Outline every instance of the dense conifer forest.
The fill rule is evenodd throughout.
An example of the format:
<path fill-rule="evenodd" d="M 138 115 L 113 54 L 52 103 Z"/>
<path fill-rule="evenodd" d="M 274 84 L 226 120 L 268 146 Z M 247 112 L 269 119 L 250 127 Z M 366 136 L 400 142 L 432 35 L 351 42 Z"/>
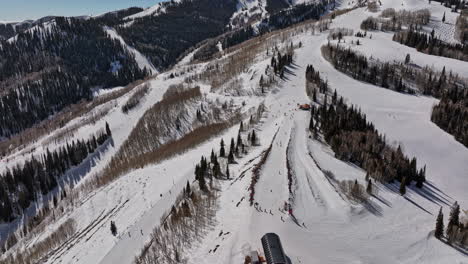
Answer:
<path fill-rule="evenodd" d="M 412 30 L 395 33 L 393 40 L 407 46 L 415 48 L 419 51 L 427 54 L 446 57 L 457 59 L 465 61 L 468 61 L 468 45 L 447 43 L 439 39 L 434 35 L 434 31 L 432 31 L 431 35 L 425 33 Z"/>
<path fill-rule="evenodd" d="M 321 1 L 316 3 L 308 4 L 299 4 L 287 9 L 278 12 L 271 15 L 267 18 L 262 21 L 264 26 L 264 27 L 259 30 L 262 32 L 268 32 L 272 30 L 281 29 L 285 28 L 294 24 L 310 19 L 319 19 L 323 15 L 327 8 L 327 6 L 334 3 L 334 0 L 326 1 Z"/>
<path fill-rule="evenodd" d="M 56 188 L 61 177 L 64 176 L 69 169 L 80 164 L 91 154 L 95 152 L 97 148 L 106 142 L 111 136 L 111 131 L 106 123 L 106 130 L 97 134 L 86 140 L 74 140 L 61 147 L 56 150 L 52 151 L 47 150 L 43 155 L 37 157 L 32 156 L 21 165 L 17 165 L 8 169 L 4 172 L 0 174 L 0 222 L 13 220 L 18 216 L 22 214 L 23 210 L 29 207 L 31 203 L 38 200 L 42 195 L 46 195 L 55 188 Z"/>
<path fill-rule="evenodd" d="M 281 10 L 289 7 L 290 5 L 288 1 L 286 0 L 267 0 L 266 3 L 266 9 L 269 13 L 273 14 Z"/>
<path fill-rule="evenodd" d="M 155 16 L 145 16 L 140 18 L 136 18 L 130 26 L 121 26 L 116 28 L 118 32 L 125 40 L 130 45 L 134 47 L 145 55 L 157 68 L 162 69 L 166 68 L 175 63 L 176 59 L 184 53 L 187 49 L 204 40 L 222 34 L 225 30 L 231 16 L 236 10 L 236 1 L 232 0 L 210 1 L 212 0 L 200 0 L 194 1 L 184 0 L 179 3 L 174 3 L 168 2 L 165 6 L 165 12 Z"/>
<path fill-rule="evenodd" d="M 379 133 L 372 123 L 368 122 L 364 114 L 357 108 L 345 104 L 342 97 L 338 97 L 336 90 L 329 99 L 326 89 L 323 97 L 323 101 L 318 107 L 314 106 L 311 109 L 311 116 L 309 128 L 313 134 L 315 138 L 318 138 L 318 131 L 322 133 L 325 141 L 329 144 L 335 153 L 335 157 L 341 160 L 352 163 L 366 170 L 369 176 L 377 180 L 384 182 L 392 182 L 395 180 L 409 185 L 414 181 L 418 187 L 422 187 L 425 180 L 425 169 L 418 169 L 416 158 L 410 158 L 404 155 L 400 146 L 396 149 L 386 143 L 385 135 Z M 320 87 L 327 87 L 326 83 L 320 76 L 319 72 L 309 65 L 306 70 L 306 81 L 315 86 L 318 91 Z"/>
<path fill-rule="evenodd" d="M 356 79 L 399 92 L 416 93 L 433 96 L 441 99 L 440 103 L 434 107 L 431 120 L 466 146 L 468 141 L 467 139 L 468 123 L 468 105 L 466 89 L 466 81 L 451 73 L 446 73 L 445 68 L 440 72 L 436 72 L 429 68 L 417 69 L 409 65 L 401 63 L 384 63 L 377 61 L 370 61 L 364 56 L 348 48 L 329 44 L 322 47 L 325 57 L 329 59 L 335 68 L 343 72 Z"/>
<path fill-rule="evenodd" d="M 92 98 L 92 89 L 96 87 L 112 87 L 125 85 L 135 80 L 144 78 L 149 73 L 139 68 L 133 56 L 117 41 L 109 38 L 98 21 L 58 17 L 48 26 L 41 26 L 31 31 L 18 34 L 14 41 L 2 41 L 0 52 L 0 111 L 0 137 L 7 137 L 16 134 L 74 103 Z"/>
<path fill-rule="evenodd" d="M 329 43 L 328 45 L 322 47 L 322 51 L 336 69 L 349 75 L 355 79 L 367 82 L 371 84 L 394 90 L 400 92 L 415 93 L 403 80 L 401 70 L 396 65 L 388 63 L 372 62 L 365 56 L 355 52 L 349 48 L 345 48 L 339 45 L 333 45 Z"/>
<path fill-rule="evenodd" d="M 439 103 L 433 109 L 431 117 L 431 121 L 438 125 L 441 128 L 454 136 L 456 140 L 468 147 L 468 92 L 467 88 L 454 88 L 444 93 Z"/>

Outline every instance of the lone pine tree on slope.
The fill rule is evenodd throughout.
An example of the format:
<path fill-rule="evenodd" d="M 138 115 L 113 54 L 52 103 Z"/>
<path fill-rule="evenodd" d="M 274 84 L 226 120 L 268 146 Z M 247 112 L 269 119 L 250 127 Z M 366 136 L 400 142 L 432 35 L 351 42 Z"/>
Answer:
<path fill-rule="evenodd" d="M 406 191 L 406 187 L 407 181 L 406 177 L 403 177 L 403 178 L 400 184 L 400 188 L 399 190 L 401 195 L 405 195 Z"/>
<path fill-rule="evenodd" d="M 116 236 L 117 234 L 117 228 L 114 221 L 111 221 L 111 225 L 110 228 L 112 235 Z"/>
<path fill-rule="evenodd" d="M 221 139 L 220 148 L 220 157 L 225 157 L 225 146 L 224 141 L 225 140 Z"/>
<path fill-rule="evenodd" d="M 251 140 L 251 144 L 252 146 L 256 144 L 257 139 L 256 135 L 255 130 L 252 131 Z"/>
<path fill-rule="evenodd" d="M 105 129 L 106 127 L 106 132 L 109 137 L 113 136 L 112 135 L 110 128 L 108 123 L 106 121 Z"/>
<path fill-rule="evenodd" d="M 443 215 L 442 211 L 442 207 L 441 207 L 438 214 L 436 222 L 436 226 L 434 236 L 438 239 L 440 239 L 442 237 L 444 230 Z"/>
<path fill-rule="evenodd" d="M 372 193 L 372 182 L 370 178 L 368 181 L 367 189 L 366 187 L 366 191 L 370 196 Z"/>

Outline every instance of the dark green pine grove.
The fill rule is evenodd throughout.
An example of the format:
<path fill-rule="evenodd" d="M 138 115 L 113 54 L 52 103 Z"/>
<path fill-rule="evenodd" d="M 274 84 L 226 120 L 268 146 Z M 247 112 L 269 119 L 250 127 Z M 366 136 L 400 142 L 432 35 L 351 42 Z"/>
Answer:
<path fill-rule="evenodd" d="M 47 29 L 41 26 L 39 30 L 18 34 L 16 40 L 12 42 L 2 41 L 0 52 L 0 114 L 0 137 L 8 137 L 34 125 L 71 104 L 91 99 L 93 87 L 112 87 L 125 85 L 135 80 L 144 78 L 149 73 L 139 68 L 132 54 L 127 51 L 119 42 L 108 37 L 100 22 L 92 19 L 86 20 L 72 18 L 56 17 L 54 23 Z"/>
<path fill-rule="evenodd" d="M 366 57 L 351 50 L 329 44 L 322 48 L 324 53 L 330 60 L 336 69 L 351 76 L 355 79 L 367 82 L 371 84 L 401 92 L 415 93 L 416 90 L 425 95 L 433 96 L 437 98 L 441 98 L 440 102 L 434 107 L 431 116 L 431 120 L 442 129 L 451 134 L 460 142 L 468 147 L 468 91 L 463 87 L 467 85 L 465 80 L 450 72 L 446 73 L 445 66 L 441 72 L 435 72 L 431 69 L 425 68 L 421 70 L 416 70 L 412 66 L 401 63 L 394 64 L 377 62 L 369 63 Z M 311 82 L 315 82 L 320 86 L 326 86 L 326 82 L 318 82 L 317 73 L 311 69 L 306 70 L 306 76 Z M 316 90 L 311 92 L 307 89 L 315 102 L 316 100 Z M 412 83 L 412 88 L 408 87 L 405 83 Z M 323 91 L 322 87 L 319 91 Z"/>
<path fill-rule="evenodd" d="M 154 66 L 160 69 L 164 69 L 175 63 L 178 57 L 182 55 L 185 51 L 203 40 L 217 36 L 225 32 L 230 19 L 232 15 L 237 9 L 235 0 L 222 0 L 218 1 L 206 0 L 184 0 L 179 2 L 175 2 L 169 1 L 162 4 L 165 10 L 157 16 L 146 16 L 134 19 L 131 25 L 116 27 L 117 31 L 124 39 L 126 43 L 134 47 L 142 53 L 152 62 Z"/>
<path fill-rule="evenodd" d="M 393 36 L 393 40 L 407 46 L 415 48 L 419 51 L 427 54 L 446 57 L 467 61 L 468 61 L 468 45 L 460 44 L 453 44 L 445 42 L 441 40 L 436 37 L 434 31 L 429 35 L 423 32 L 419 32 L 412 29 L 408 31 L 402 31 L 397 33 Z"/>
<path fill-rule="evenodd" d="M 298 4 L 290 8 L 285 9 L 281 10 L 271 11 L 272 14 L 268 17 L 264 19 L 260 25 L 260 31 L 264 33 L 270 31 L 274 29 L 280 29 L 285 28 L 297 23 L 310 19 L 314 19 L 318 20 L 324 13 L 327 9 L 327 6 L 336 2 L 333 0 L 328 0 L 324 1 L 318 1 L 314 3 L 310 3 Z M 268 0 L 268 2 L 274 2 L 285 1 L 283 0 Z"/>
<path fill-rule="evenodd" d="M 312 105 L 311 112 L 311 122 L 310 126 L 312 132 L 317 131 L 321 132 L 325 140 L 331 147 L 335 153 L 336 158 L 344 161 L 353 163 L 367 171 L 370 177 L 383 182 L 392 182 L 395 180 L 402 182 L 405 177 L 406 185 L 410 185 L 413 181 L 421 183 L 420 188 L 425 180 L 425 169 L 418 169 L 416 158 L 410 158 L 404 155 L 400 147 L 396 149 L 386 144 L 384 135 L 379 133 L 372 123 L 367 121 L 365 116 L 359 109 L 352 106 L 348 106 L 343 102 L 343 98 L 334 93 L 331 100 L 327 100 L 327 95 L 324 95 L 323 103 L 317 107 Z M 307 79 L 308 82 L 312 82 L 318 87 L 322 87 L 324 82 L 317 73 L 313 79 Z M 306 76 L 311 76 L 310 71 L 314 71 L 312 66 L 307 67 L 309 72 Z"/>
<path fill-rule="evenodd" d="M 95 136 L 93 135 L 89 140 L 78 140 L 70 142 L 54 151 L 47 150 L 42 156 L 32 156 L 21 165 L 17 165 L 0 174 L 0 222 L 5 221 L 11 221 L 22 214 L 23 210 L 29 207 L 31 203 L 37 200 L 41 195 L 45 195 L 56 188 L 61 177 L 71 168 L 79 165 L 91 154 L 95 152 L 98 147 L 105 143 L 107 139 L 111 137 L 110 129 L 106 132 L 102 132 Z"/>
<path fill-rule="evenodd" d="M 368 83 L 390 89 L 400 92 L 414 93 L 414 91 L 408 88 L 397 68 L 393 65 L 389 63 L 370 63 L 366 56 L 357 53 L 348 48 L 344 48 L 340 46 L 336 46 L 329 43 L 329 44 L 321 48 L 324 51 L 332 64 L 336 69 L 351 76 L 355 79 L 367 82 Z"/>

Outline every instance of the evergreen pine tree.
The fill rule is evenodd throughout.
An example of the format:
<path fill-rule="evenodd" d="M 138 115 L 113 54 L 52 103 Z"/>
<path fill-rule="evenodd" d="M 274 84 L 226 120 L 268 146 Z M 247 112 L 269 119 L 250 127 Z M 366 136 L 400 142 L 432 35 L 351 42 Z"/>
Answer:
<path fill-rule="evenodd" d="M 230 163 L 234 163 L 235 159 L 234 161 L 234 154 L 232 149 L 229 153 L 228 158 L 228 162 Z"/>
<path fill-rule="evenodd" d="M 370 195 L 372 195 L 372 182 L 370 178 L 368 181 L 367 189 L 366 187 L 366 192 Z"/>
<path fill-rule="evenodd" d="M 207 190 L 206 185 L 206 183 L 204 173 L 200 174 L 198 181 L 199 183 L 200 190 L 204 191 Z"/>
<path fill-rule="evenodd" d="M 436 222 L 436 226 L 434 236 L 438 239 L 440 239 L 442 237 L 444 230 L 443 215 L 442 211 L 442 207 L 441 207 L 438 214 Z"/>
<path fill-rule="evenodd" d="M 112 134 L 108 123 L 106 121 L 106 123 L 105 127 L 107 136 L 110 137 L 112 136 Z"/>
<path fill-rule="evenodd" d="M 111 225 L 110 228 L 112 235 L 116 236 L 117 234 L 117 228 L 114 221 L 111 221 Z"/>
<path fill-rule="evenodd" d="M 240 132 L 239 131 L 237 138 L 236 148 L 240 146 L 242 144 L 242 140 Z"/>
<path fill-rule="evenodd" d="M 445 16 L 445 12 L 444 12 L 442 20 L 442 21 L 444 24 L 446 19 Z"/>
<path fill-rule="evenodd" d="M 231 152 L 233 152 L 235 149 L 235 143 L 233 138 L 231 138 L 230 151 Z"/>
<path fill-rule="evenodd" d="M 459 225 L 459 218 L 460 208 L 457 202 L 456 202 L 452 205 L 449 217 L 449 219 L 446 232 L 448 237 L 451 237 L 452 228 Z"/>
<path fill-rule="evenodd" d="M 410 60 L 411 60 L 410 55 L 409 53 L 408 53 L 405 58 L 405 64 L 409 64 Z"/>
<path fill-rule="evenodd" d="M 263 74 L 262 74 L 259 82 L 260 88 L 261 86 L 262 93 L 264 93 L 264 88 L 263 90 L 264 85 L 264 81 Z"/>
<path fill-rule="evenodd" d="M 225 152 L 224 143 L 223 139 L 221 139 L 220 148 L 220 157 L 225 157 Z"/>
<path fill-rule="evenodd" d="M 215 158 L 215 154 L 213 148 L 211 152 L 210 159 L 211 163 L 214 163 Z"/>
<path fill-rule="evenodd" d="M 227 179 L 230 179 L 230 175 L 229 166 L 228 164 L 226 167 L 226 175 Z"/>
<path fill-rule="evenodd" d="M 253 147 L 256 143 L 257 139 L 256 135 L 255 130 L 252 131 L 251 140 L 251 144 Z"/>
<path fill-rule="evenodd" d="M 407 180 L 405 175 L 400 183 L 400 186 L 399 191 L 401 195 L 405 195 L 406 191 L 406 188 Z"/>
<path fill-rule="evenodd" d="M 421 169 L 418 174 L 416 178 L 416 187 L 421 188 L 423 187 L 424 178 L 423 171 L 422 169 Z"/>
<path fill-rule="evenodd" d="M 190 197 L 191 193 L 191 189 L 189 181 L 187 179 L 186 189 L 185 187 L 186 191 L 187 197 Z"/>

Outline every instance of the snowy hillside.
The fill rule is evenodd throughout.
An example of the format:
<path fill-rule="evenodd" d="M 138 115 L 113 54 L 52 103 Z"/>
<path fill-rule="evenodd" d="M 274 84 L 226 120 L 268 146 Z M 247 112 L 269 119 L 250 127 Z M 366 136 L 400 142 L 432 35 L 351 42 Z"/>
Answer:
<path fill-rule="evenodd" d="M 392 40 L 394 32 L 378 30 L 367 31 L 365 37 L 357 37 L 362 22 L 370 16 L 377 17 L 387 8 L 411 11 L 428 8 L 431 21 L 421 29 L 429 34 L 432 30 L 445 42 L 460 43 L 454 36 L 457 14 L 435 1 L 417 0 L 380 0 L 376 11 L 366 5 L 354 8 L 356 1 L 340 1 L 334 13 L 330 9 L 320 22 L 309 20 L 280 30 L 269 32 L 218 52 L 207 61 L 192 61 L 196 48 L 167 71 L 158 72 L 149 59 L 125 41 L 112 26 L 103 28 L 109 37 L 117 41 L 134 56 L 139 68 L 149 70 L 155 75 L 123 87 L 116 87 L 105 93 L 99 93 L 70 121 L 21 148 L 14 149 L 0 161 L 0 174 L 26 161 L 68 145 L 71 141 L 88 139 L 108 125 L 113 136 L 81 163 L 64 172 L 65 182 L 27 208 L 28 215 L 0 224 L 0 241 L 6 241 L 0 263 L 18 263 L 22 257 L 36 263 L 242 263 L 254 251 L 265 255 L 260 239 L 266 232 L 279 234 L 285 253 L 293 263 L 468 263 L 468 147 L 431 121 L 432 108 L 441 100 L 431 95 L 399 92 L 359 80 L 338 70 L 324 56 L 322 47 L 329 44 L 358 52 L 372 61 L 405 64 L 419 70 L 428 67 L 438 74 L 458 75 L 462 84 L 468 79 L 468 61 L 427 54 Z M 395 152 L 401 151 L 408 159 L 417 158 L 416 171 L 425 171 L 425 182 L 421 189 L 414 182 L 406 186 L 398 180 L 380 181 L 356 162 L 345 161 L 326 139 L 323 126 L 315 133 L 310 124 L 312 112 L 299 109 L 302 104 L 311 104 L 315 109 L 332 102 L 335 90 L 345 104 L 362 113 Z M 266 0 L 240 0 L 230 26 L 243 25 L 267 16 Z M 441 208 L 447 226 L 451 207 L 456 202 L 461 206 L 459 242 L 453 242 L 445 232 L 440 240 L 435 237 L 436 218 Z M 312 64 L 329 88 L 328 94 L 319 93 L 317 101 L 307 89 L 306 69 Z M 125 18 L 126 27 L 136 19 L 165 12 L 163 3 Z M 367 186 L 370 180 L 372 189 L 361 199 L 356 198 L 346 186 Z M 202 155 L 208 160 L 207 176 L 199 172 L 203 166 Z M 340 142 L 342 146 L 354 140 L 364 145 L 367 138 Z M 331 37 L 330 32 L 340 32 L 340 37 Z M 294 0 L 292 5 L 312 1 Z"/>
<path fill-rule="evenodd" d="M 147 69 L 152 74 L 158 73 L 157 72 L 157 71 L 154 67 L 148 60 L 148 59 L 137 50 L 135 48 L 128 46 L 122 38 L 113 28 L 106 27 L 104 29 L 111 38 L 116 39 L 128 50 L 135 56 L 135 59 L 137 63 L 141 70 Z"/>

